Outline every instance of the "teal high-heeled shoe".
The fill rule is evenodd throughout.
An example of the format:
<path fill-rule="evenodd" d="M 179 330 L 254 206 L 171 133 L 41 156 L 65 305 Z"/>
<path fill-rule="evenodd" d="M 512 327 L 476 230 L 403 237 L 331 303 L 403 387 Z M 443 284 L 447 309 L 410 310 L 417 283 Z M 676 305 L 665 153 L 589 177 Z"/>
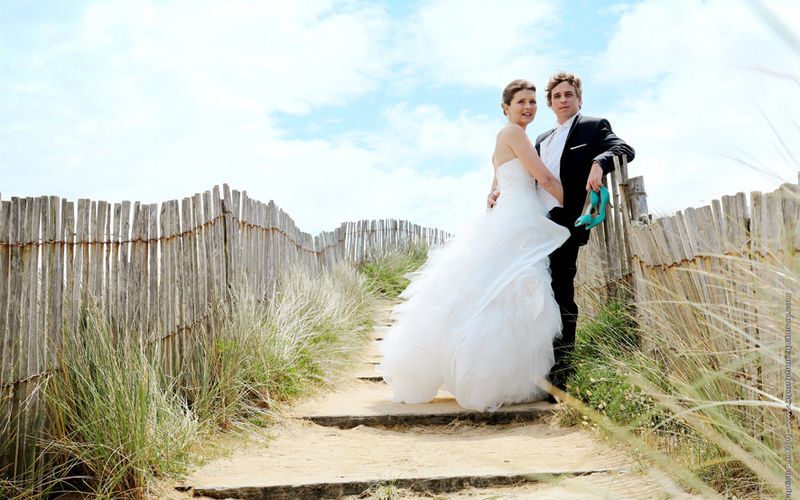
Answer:
<path fill-rule="evenodd" d="M 590 221 L 586 226 L 586 230 L 589 230 L 594 227 L 598 225 L 604 221 L 606 216 L 606 210 L 607 206 L 610 206 L 610 196 L 608 190 L 603 186 L 601 186 L 599 196 L 599 202 L 597 207 L 597 211 L 598 215 L 596 217 L 592 217 Z"/>
<path fill-rule="evenodd" d="M 583 209 L 582 210 L 582 214 L 574 223 L 575 227 L 578 227 L 582 225 L 589 224 L 593 218 L 593 214 L 596 210 L 599 200 L 598 194 L 591 189 L 587 194 Z"/>
<path fill-rule="evenodd" d="M 606 216 L 606 207 L 611 204 L 609 203 L 610 196 L 608 190 L 602 185 L 598 193 L 591 189 L 588 194 L 584 205 L 583 214 L 575 222 L 575 228 L 584 225 L 587 231 L 603 222 Z"/>

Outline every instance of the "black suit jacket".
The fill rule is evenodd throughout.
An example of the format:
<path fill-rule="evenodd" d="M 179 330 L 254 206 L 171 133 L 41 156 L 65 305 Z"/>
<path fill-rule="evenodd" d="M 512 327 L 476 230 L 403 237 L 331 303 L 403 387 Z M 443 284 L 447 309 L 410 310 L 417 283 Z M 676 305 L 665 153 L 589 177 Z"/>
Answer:
<path fill-rule="evenodd" d="M 586 197 L 586 186 L 592 163 L 597 160 L 605 174 L 614 170 L 613 155 L 626 155 L 629 162 L 634 158 L 634 150 L 620 138 L 614 134 L 608 121 L 603 118 L 589 117 L 578 114 L 573 122 L 569 132 L 561 158 L 560 175 L 564 193 L 564 206 L 553 208 L 550 213 L 551 220 L 570 229 L 573 241 L 582 246 L 588 242 L 589 232 L 583 226 L 576 228 L 573 223 L 581 214 Z M 540 153 L 540 143 L 556 130 L 552 129 L 538 136 L 535 143 L 536 151 Z"/>

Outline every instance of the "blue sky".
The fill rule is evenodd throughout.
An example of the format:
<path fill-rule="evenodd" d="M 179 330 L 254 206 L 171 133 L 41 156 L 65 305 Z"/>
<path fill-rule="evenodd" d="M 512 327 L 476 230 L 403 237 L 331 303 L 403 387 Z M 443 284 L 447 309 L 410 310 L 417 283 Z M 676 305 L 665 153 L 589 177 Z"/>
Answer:
<path fill-rule="evenodd" d="M 651 207 L 657 214 L 702 204 L 725 194 L 773 189 L 784 181 L 797 179 L 800 112 L 799 56 L 764 23 L 747 2 L 733 0 L 608 2 L 547 0 L 379 2 L 308 0 L 294 2 L 165 0 L 109 1 L 4 0 L 0 6 L 0 188 L 1 197 L 46 195 L 154 202 L 180 198 L 225 182 L 263 201 L 273 199 L 294 218 L 301 229 L 314 234 L 348 220 L 394 217 L 451 230 L 482 208 L 491 178 L 491 156 L 495 133 L 505 122 L 498 103 L 505 83 L 523 76 L 539 86 L 539 111 L 528 133 L 533 137 L 552 126 L 553 118 L 542 93 L 548 76 L 560 68 L 576 72 L 584 79 L 584 114 L 605 116 L 638 153 L 630 175 L 644 175 Z M 800 27 L 800 8 L 795 1 L 764 1 L 788 27 Z M 788 146 L 784 147 L 761 113 L 766 114 Z"/>

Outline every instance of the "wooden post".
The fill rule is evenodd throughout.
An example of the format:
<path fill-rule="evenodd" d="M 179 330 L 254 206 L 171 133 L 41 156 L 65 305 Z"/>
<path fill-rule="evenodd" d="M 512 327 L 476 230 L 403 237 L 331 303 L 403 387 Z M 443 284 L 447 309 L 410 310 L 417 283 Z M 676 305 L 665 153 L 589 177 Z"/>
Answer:
<path fill-rule="evenodd" d="M 12 210 L 12 201 L 0 201 L 0 418 L 2 422 L 10 421 L 12 415 L 11 400 L 10 396 L 13 392 L 12 380 L 13 376 L 12 368 L 16 360 L 13 344 L 14 332 L 9 328 L 7 312 L 13 299 L 11 295 L 11 276 L 10 257 L 12 250 L 10 235 L 12 231 L 10 226 L 14 222 L 11 218 Z M 0 454 L 0 470 L 13 463 L 11 458 L 6 454 Z"/>
<path fill-rule="evenodd" d="M 129 311 L 128 283 L 130 279 L 130 258 L 132 245 L 131 234 L 131 201 L 121 201 L 120 240 L 120 245 L 118 265 L 119 269 L 117 276 L 117 282 L 118 300 L 117 305 L 118 323 L 121 331 L 127 331 L 130 324 L 131 318 Z"/>
<path fill-rule="evenodd" d="M 630 216 L 632 221 L 643 222 L 648 222 L 651 220 L 648 209 L 647 201 L 647 197 L 644 184 L 644 180 L 642 176 L 639 176 L 628 179 L 627 187 L 630 203 Z"/>
<path fill-rule="evenodd" d="M 149 204 L 147 207 L 149 213 L 147 230 L 148 278 L 149 285 L 148 296 L 148 310 L 147 321 L 150 340 L 159 337 L 160 329 L 160 300 L 158 278 L 158 247 L 159 243 L 158 234 L 158 204 Z"/>
<path fill-rule="evenodd" d="M 615 156 L 614 159 L 616 169 L 619 170 L 621 181 L 619 186 L 620 190 L 620 205 L 616 212 L 620 217 L 622 221 L 622 232 L 624 244 L 625 266 L 625 275 L 629 277 L 633 271 L 633 258 L 630 241 L 631 235 L 631 220 L 630 199 L 629 180 L 627 174 L 627 158 L 624 154 L 619 162 L 619 157 Z"/>
<path fill-rule="evenodd" d="M 9 293 L 10 277 L 9 261 L 11 252 L 11 247 L 9 238 L 11 219 L 11 201 L 1 201 L 0 206 L 0 390 L 5 391 L 5 385 L 10 382 L 10 370 L 14 361 L 11 348 L 14 333 L 8 330 L 7 311 L 12 298 Z M 0 401 L 4 401 L 3 393 L 0 393 Z M 4 417 L 3 408 L 0 412 L 0 418 Z M 3 464 L 0 458 L 0 468 Z"/>
<path fill-rule="evenodd" d="M 223 300 L 231 307 L 231 296 L 232 288 L 235 282 L 236 243 L 234 223 L 235 225 L 234 205 L 232 195 L 230 188 L 227 184 L 223 184 L 223 190 L 222 211 L 224 219 L 224 244 L 225 268 L 225 284 L 223 292 Z"/>
<path fill-rule="evenodd" d="M 78 294 L 73 300 L 79 299 L 79 303 L 76 304 L 77 312 L 74 325 L 77 332 L 77 330 L 82 312 L 87 303 L 87 298 L 89 278 L 89 224 L 91 205 L 90 200 L 86 199 L 79 199 L 78 204 L 76 224 L 77 224 L 76 251 L 75 267 L 76 265 L 75 278 L 76 289 L 73 291 Z"/>

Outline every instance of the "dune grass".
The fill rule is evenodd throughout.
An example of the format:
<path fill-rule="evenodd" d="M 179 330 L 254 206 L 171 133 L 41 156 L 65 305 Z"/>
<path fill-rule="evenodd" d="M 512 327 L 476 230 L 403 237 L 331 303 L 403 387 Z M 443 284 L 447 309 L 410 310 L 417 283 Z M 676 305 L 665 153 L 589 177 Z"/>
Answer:
<path fill-rule="evenodd" d="M 613 302 L 579 328 L 574 360 L 578 372 L 569 380 L 569 393 L 577 400 L 563 422 L 596 426 L 624 440 L 688 487 L 729 496 L 780 496 L 785 490 L 787 427 L 782 392 L 786 365 L 783 356 L 785 332 L 788 326 L 794 345 L 799 345 L 796 324 L 784 314 L 786 290 L 798 290 L 799 266 L 772 259 L 717 256 L 718 267 L 711 271 L 702 266 L 685 266 L 643 279 L 637 290 L 647 292 L 634 303 L 635 309 Z M 793 460 L 797 464 L 800 427 L 794 419 L 790 434 L 794 443 Z M 795 358 L 791 383 L 797 388 L 800 372 Z M 789 479 L 800 485 L 800 476 L 795 467 Z M 708 300 L 709 290 L 718 298 L 726 298 L 724 303 Z M 789 307 L 797 310 L 797 295 L 789 297 Z"/>
<path fill-rule="evenodd" d="M 410 282 L 407 275 L 419 269 L 427 259 L 427 246 L 419 244 L 406 248 L 399 248 L 390 250 L 359 265 L 359 271 L 366 277 L 368 289 L 381 298 L 397 298 Z"/>
<path fill-rule="evenodd" d="M 136 337 L 114 328 L 91 306 L 84 312 L 80 329 L 68 333 L 50 377 L 40 385 L 48 409 L 41 451 L 37 464 L 37 473 L 0 481 L 0 495 L 4 498 L 44 497 L 71 490 L 99 498 L 145 498 L 154 479 L 179 476 L 196 458 L 198 450 L 218 431 L 267 423 L 282 403 L 334 381 L 369 339 L 367 334 L 372 324 L 374 297 L 367 291 L 366 280 L 353 266 L 341 265 L 315 275 L 296 266 L 286 270 L 280 277 L 270 300 L 261 302 L 241 290 L 229 304 L 214 306 L 213 321 L 187 332 L 184 342 L 194 346 L 176 374 L 164 370 L 157 344 L 141 344 Z"/>
<path fill-rule="evenodd" d="M 95 309 L 90 308 L 84 316 L 84 323 L 80 331 L 67 334 L 64 348 L 59 357 L 59 362 L 44 392 L 49 404 L 50 426 L 50 452 L 64 457 L 64 463 L 72 465 L 73 480 L 96 497 L 137 496 L 154 477 L 181 472 L 198 429 L 197 419 L 165 379 L 157 364 L 151 362 L 137 341 L 129 337 L 118 340 L 114 331 Z"/>
<path fill-rule="evenodd" d="M 352 362 L 354 355 L 365 345 L 372 322 L 373 300 L 366 288 L 365 281 L 351 266 L 341 265 L 315 276 L 300 267 L 291 268 L 279 278 L 274 296 L 265 303 L 257 302 L 244 293 L 238 293 L 231 311 L 224 311 L 217 337 L 207 337 L 198 343 L 198 352 L 187 374 L 187 398 L 202 421 L 224 428 L 232 424 L 269 419 L 269 415 L 281 402 L 306 393 L 315 386 L 329 384 Z"/>

